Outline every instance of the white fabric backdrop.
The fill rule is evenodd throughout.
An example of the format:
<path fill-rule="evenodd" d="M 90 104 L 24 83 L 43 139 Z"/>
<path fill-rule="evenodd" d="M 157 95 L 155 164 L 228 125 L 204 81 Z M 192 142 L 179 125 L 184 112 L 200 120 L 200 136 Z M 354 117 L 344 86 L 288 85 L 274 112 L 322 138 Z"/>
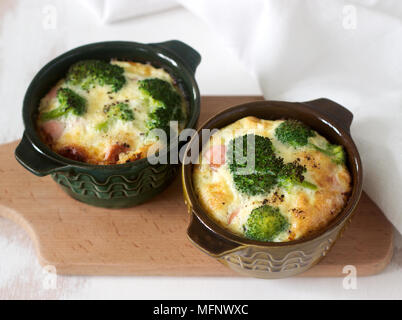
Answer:
<path fill-rule="evenodd" d="M 304 101 L 322 97 L 330 98 L 344 105 L 354 113 L 352 132 L 361 154 L 364 168 L 364 189 L 381 208 L 398 230 L 402 233 L 402 200 L 400 196 L 402 188 L 402 32 L 402 1 L 388 0 L 323 1 L 319 0 L 253 0 L 243 1 L 221 0 L 181 0 L 182 5 L 206 21 L 243 63 L 256 74 L 265 99 Z M 109 6 L 115 6 L 115 10 L 99 10 L 97 15 L 113 12 L 113 20 L 117 20 L 125 10 L 118 10 L 120 0 L 106 0 Z M 148 1 L 136 0 L 137 5 Z M 149 12 L 145 5 L 145 12 Z"/>
<path fill-rule="evenodd" d="M 136 16 L 139 16 L 162 11 L 170 9 L 178 6 L 177 1 L 173 0 L 99 0 L 85 0 L 81 3 L 95 13 L 102 22 L 107 23 L 119 21 Z"/>

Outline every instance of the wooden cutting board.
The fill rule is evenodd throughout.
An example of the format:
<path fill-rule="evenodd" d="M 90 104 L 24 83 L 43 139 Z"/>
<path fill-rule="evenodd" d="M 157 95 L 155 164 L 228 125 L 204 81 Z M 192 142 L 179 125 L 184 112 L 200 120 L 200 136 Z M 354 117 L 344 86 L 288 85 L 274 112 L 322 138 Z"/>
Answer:
<path fill-rule="evenodd" d="M 178 179 L 166 190 L 148 203 L 130 209 L 105 209 L 88 206 L 70 198 L 49 177 L 41 178 L 34 176 L 20 166 L 15 159 L 13 154 L 17 142 L 0 146 L 0 215 L 10 219 L 21 225 L 30 235 L 35 244 L 39 261 L 43 265 L 55 266 L 58 274 L 115 275 L 203 276 L 239 276 L 194 247 L 187 238 L 186 233 L 189 217 L 183 202 L 181 187 Z M 317 265 L 302 275 L 311 277 L 330 276 L 346 276 L 342 272 L 345 265 L 356 265 L 358 276 L 374 275 L 384 269 L 391 259 L 393 250 L 392 227 L 378 207 L 363 193 L 356 215 L 350 226 L 328 255 Z M 261 100 L 261 97 L 233 97 L 210 96 L 202 99 L 200 124 L 218 111 L 232 105 L 254 100 Z"/>

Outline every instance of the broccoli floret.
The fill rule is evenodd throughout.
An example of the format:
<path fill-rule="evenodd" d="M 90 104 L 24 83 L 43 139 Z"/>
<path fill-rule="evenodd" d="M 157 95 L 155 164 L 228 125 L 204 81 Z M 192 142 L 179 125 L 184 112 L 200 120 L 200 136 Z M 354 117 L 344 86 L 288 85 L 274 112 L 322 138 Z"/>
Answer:
<path fill-rule="evenodd" d="M 275 136 L 278 140 L 284 144 L 292 146 L 296 148 L 304 146 L 309 146 L 331 157 L 332 161 L 338 164 L 343 164 L 345 161 L 345 154 L 342 146 L 328 143 L 325 149 L 319 147 L 308 141 L 308 139 L 315 136 L 314 131 L 306 125 L 301 122 L 297 120 L 286 120 L 279 125 L 275 130 Z"/>
<path fill-rule="evenodd" d="M 236 188 L 240 191 L 246 194 L 253 195 L 267 193 L 277 184 L 276 174 L 280 171 L 281 161 L 275 157 L 271 140 L 268 138 L 251 134 L 237 137 L 229 142 L 229 147 L 227 149 L 227 157 L 229 165 L 229 168 L 232 174 Z M 248 145 L 247 143 L 249 139 L 254 140 L 254 146 L 249 146 L 251 155 L 255 155 L 254 160 L 254 172 L 249 174 L 241 174 L 241 170 L 246 168 L 249 164 L 244 160 L 247 158 L 247 151 Z M 273 172 L 266 172 L 268 168 Z"/>
<path fill-rule="evenodd" d="M 170 83 L 164 80 L 157 78 L 151 78 L 138 81 L 140 90 L 141 90 L 150 96 L 154 99 L 160 101 L 169 106 L 175 106 L 181 104 L 181 100 L 180 96 L 174 88 Z"/>
<path fill-rule="evenodd" d="M 122 88 L 126 82 L 124 75 L 124 69 L 120 66 L 111 64 L 100 60 L 83 60 L 85 61 L 80 61 L 71 66 L 66 76 L 66 81 L 74 85 L 79 85 L 82 89 L 87 90 L 97 85 L 103 86 L 107 85 L 111 86 L 113 91 L 116 92 Z"/>
<path fill-rule="evenodd" d="M 86 111 L 86 100 L 72 90 L 68 88 L 60 88 L 57 92 L 57 98 L 60 106 L 48 112 L 42 113 L 41 118 L 42 121 L 46 121 L 68 115 L 69 114 L 73 114 L 79 116 L 83 115 Z"/>
<path fill-rule="evenodd" d="M 282 232 L 288 229 L 290 225 L 287 219 L 280 212 L 279 208 L 266 205 L 262 206 L 254 209 L 250 214 L 244 226 L 245 234 L 246 237 L 253 240 L 264 241 L 272 241 Z"/>
<path fill-rule="evenodd" d="M 283 158 L 276 155 L 270 138 L 252 134 L 248 134 L 236 138 L 230 141 L 227 150 L 227 157 L 229 165 L 229 169 L 232 175 L 236 187 L 240 192 L 251 195 L 269 193 L 271 189 L 277 185 L 287 187 L 296 186 L 300 186 L 312 189 L 317 189 L 314 184 L 306 182 L 303 175 L 306 169 L 302 166 L 295 162 L 291 163 L 284 163 Z M 247 156 L 247 144 L 249 139 L 255 143 L 249 147 L 252 156 L 254 154 L 254 172 L 246 173 L 241 171 L 251 164 L 246 162 Z"/>
<path fill-rule="evenodd" d="M 316 185 L 310 182 L 304 180 L 303 174 L 306 170 L 304 167 L 295 162 L 283 164 L 282 168 L 278 174 L 278 181 L 279 185 L 283 187 L 288 189 L 294 186 L 298 186 L 313 190 L 317 189 Z"/>
<path fill-rule="evenodd" d="M 346 156 L 343 147 L 340 145 L 338 145 L 327 143 L 326 148 L 324 149 L 312 144 L 313 147 L 317 150 L 331 157 L 331 160 L 337 164 L 344 164 Z"/>
<path fill-rule="evenodd" d="M 134 114 L 132 110 L 127 103 L 118 103 L 116 104 L 106 105 L 103 110 L 107 117 L 107 120 L 97 125 L 96 128 L 101 131 L 107 131 L 111 123 L 119 119 L 123 121 L 130 121 L 134 120 Z"/>
<path fill-rule="evenodd" d="M 277 183 L 277 180 L 275 176 L 267 174 L 265 175 L 257 174 L 243 175 L 239 175 L 233 174 L 233 178 L 236 188 L 241 192 L 246 194 L 253 195 L 268 193 Z"/>
<path fill-rule="evenodd" d="M 297 120 L 287 120 L 283 122 L 276 128 L 275 133 L 276 138 L 281 142 L 285 144 L 290 145 L 294 147 L 298 147 L 307 145 L 309 137 L 315 136 L 315 133 L 307 126 L 301 122 Z"/>
<path fill-rule="evenodd" d="M 108 118 L 119 119 L 125 121 L 130 121 L 134 120 L 134 115 L 132 110 L 127 103 L 119 103 L 111 105 L 106 105 L 103 110 L 105 114 L 106 114 Z"/>
<path fill-rule="evenodd" d="M 151 78 L 138 81 L 140 91 L 147 97 L 152 99 L 151 103 L 152 105 L 148 115 L 149 119 L 147 122 L 147 128 L 150 130 L 157 128 L 161 129 L 168 133 L 169 133 L 169 122 L 174 120 L 178 121 L 183 120 L 184 116 L 182 111 L 181 104 L 182 100 L 180 95 L 170 83 L 158 78 Z"/>

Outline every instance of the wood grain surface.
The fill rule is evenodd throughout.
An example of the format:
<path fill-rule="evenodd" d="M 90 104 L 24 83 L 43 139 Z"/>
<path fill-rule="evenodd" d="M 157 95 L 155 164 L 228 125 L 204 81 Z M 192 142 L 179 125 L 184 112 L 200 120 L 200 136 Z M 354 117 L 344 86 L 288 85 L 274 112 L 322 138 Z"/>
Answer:
<path fill-rule="evenodd" d="M 183 202 L 181 187 L 178 179 L 166 190 L 148 203 L 133 208 L 116 210 L 91 207 L 70 198 L 54 183 L 50 177 L 38 178 L 21 167 L 16 161 L 13 154 L 17 142 L 0 146 L 0 215 L 9 218 L 22 226 L 29 234 L 36 246 L 38 258 L 41 264 L 55 266 L 58 274 L 115 275 L 204 276 L 239 276 L 193 246 L 187 238 L 186 233 L 189 217 Z M 345 276 L 342 272 L 345 265 L 356 265 L 358 276 L 372 275 L 381 272 L 389 262 L 393 253 L 392 227 L 378 207 L 363 193 L 355 218 L 343 235 L 326 257 L 317 265 L 302 275 L 311 277 L 334 276 Z M 261 100 L 261 97 L 230 97 L 212 96 L 202 98 L 200 124 L 217 112 L 232 105 L 254 100 Z"/>

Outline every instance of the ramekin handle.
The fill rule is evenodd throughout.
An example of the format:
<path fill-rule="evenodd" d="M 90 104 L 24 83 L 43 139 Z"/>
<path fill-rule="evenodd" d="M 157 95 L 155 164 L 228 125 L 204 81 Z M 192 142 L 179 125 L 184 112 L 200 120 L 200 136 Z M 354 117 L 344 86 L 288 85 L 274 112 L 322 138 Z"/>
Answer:
<path fill-rule="evenodd" d="M 193 243 L 199 248 L 203 251 L 212 256 L 217 257 L 222 255 L 237 248 L 239 245 L 233 242 L 227 240 L 223 238 L 216 234 L 212 233 L 198 218 L 198 217 L 193 214 L 191 216 L 191 221 L 187 231 L 188 236 Z"/>
<path fill-rule="evenodd" d="M 45 176 L 66 167 L 66 166 L 47 157 L 34 148 L 32 144 L 26 136 L 25 133 L 22 139 L 17 147 L 15 151 L 15 156 L 17 160 L 21 165 L 34 174 L 38 176 Z"/>
<path fill-rule="evenodd" d="M 201 61 L 201 55 L 194 49 L 188 45 L 180 41 L 176 40 L 169 41 L 158 43 L 153 43 L 150 45 L 161 47 L 169 51 L 173 54 L 180 58 L 185 64 L 192 72 L 194 75 L 197 68 Z"/>
<path fill-rule="evenodd" d="M 333 101 L 325 98 L 321 98 L 315 100 L 304 102 L 303 103 L 321 114 L 326 117 L 337 123 L 343 130 L 350 134 L 350 128 L 353 118 L 353 114 L 349 110 Z"/>

